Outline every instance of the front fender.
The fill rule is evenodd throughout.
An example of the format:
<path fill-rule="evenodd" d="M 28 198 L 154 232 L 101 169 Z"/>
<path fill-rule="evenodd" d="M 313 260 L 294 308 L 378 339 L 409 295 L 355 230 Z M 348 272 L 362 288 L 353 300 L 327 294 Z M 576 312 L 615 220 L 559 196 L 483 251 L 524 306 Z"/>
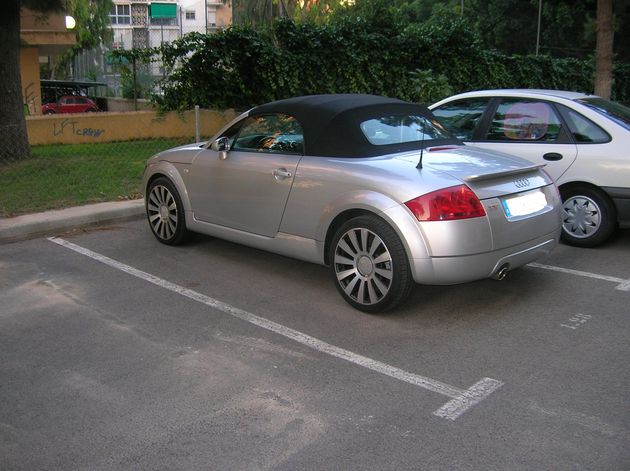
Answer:
<path fill-rule="evenodd" d="M 188 172 L 190 165 L 186 164 L 175 164 L 162 160 L 148 162 L 143 175 L 143 189 L 146 202 L 147 197 L 149 182 L 158 176 L 163 176 L 169 179 L 175 186 L 180 196 L 187 218 L 192 210 L 189 195 L 181 172 Z"/>

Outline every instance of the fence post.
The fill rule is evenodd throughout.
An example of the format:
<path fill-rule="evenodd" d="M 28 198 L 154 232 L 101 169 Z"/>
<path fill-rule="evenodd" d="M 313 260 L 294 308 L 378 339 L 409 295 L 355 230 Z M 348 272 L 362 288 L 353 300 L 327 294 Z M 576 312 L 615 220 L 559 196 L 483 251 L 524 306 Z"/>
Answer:
<path fill-rule="evenodd" d="M 199 105 L 195 105 L 195 131 L 196 141 L 194 142 L 200 142 L 200 109 Z"/>
<path fill-rule="evenodd" d="M 136 59 L 135 54 L 132 59 L 132 63 L 133 85 L 133 93 L 134 111 L 138 111 L 137 82 L 137 78 Z"/>

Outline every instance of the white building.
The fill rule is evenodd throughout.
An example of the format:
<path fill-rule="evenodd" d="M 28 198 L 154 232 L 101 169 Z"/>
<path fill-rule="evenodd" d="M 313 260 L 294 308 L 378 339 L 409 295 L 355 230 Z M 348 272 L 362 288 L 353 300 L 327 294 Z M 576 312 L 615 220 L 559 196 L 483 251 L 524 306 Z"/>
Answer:
<path fill-rule="evenodd" d="M 229 26 L 232 22 L 232 8 L 228 0 L 162 0 L 158 1 L 140 0 L 113 0 L 114 5 L 110 14 L 111 25 L 113 32 L 113 48 L 129 49 L 159 46 L 163 42 L 169 42 L 179 38 L 190 32 L 210 33 Z"/>

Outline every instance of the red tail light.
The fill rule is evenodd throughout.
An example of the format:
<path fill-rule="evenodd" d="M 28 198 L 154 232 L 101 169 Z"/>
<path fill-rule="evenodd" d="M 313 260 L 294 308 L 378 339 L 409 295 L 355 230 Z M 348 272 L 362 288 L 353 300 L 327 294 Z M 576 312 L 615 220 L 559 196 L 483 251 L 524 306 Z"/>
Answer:
<path fill-rule="evenodd" d="M 482 217 L 486 215 L 484 208 L 480 201 L 473 191 L 465 185 L 461 185 L 444 189 L 420 196 L 405 203 L 419 221 L 439 221 L 465 219 L 469 218 Z"/>

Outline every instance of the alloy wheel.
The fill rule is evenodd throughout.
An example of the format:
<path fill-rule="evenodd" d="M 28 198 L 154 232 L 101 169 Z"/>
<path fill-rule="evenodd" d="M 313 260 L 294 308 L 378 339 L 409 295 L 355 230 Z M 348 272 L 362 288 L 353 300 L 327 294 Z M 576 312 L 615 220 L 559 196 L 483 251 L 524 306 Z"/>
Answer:
<path fill-rule="evenodd" d="M 155 185 L 150 192 L 147 207 L 149 221 L 154 232 L 161 240 L 168 240 L 174 237 L 177 229 L 178 219 L 178 210 L 176 201 L 173 195 L 168 188 L 162 185 Z"/>
<path fill-rule="evenodd" d="M 387 247 L 381 238 L 373 232 L 365 228 L 351 228 L 338 240 L 334 254 L 334 268 L 338 283 L 349 298 L 363 305 L 373 305 L 382 300 L 388 293 L 391 287 L 394 274 L 392 257 Z"/>

